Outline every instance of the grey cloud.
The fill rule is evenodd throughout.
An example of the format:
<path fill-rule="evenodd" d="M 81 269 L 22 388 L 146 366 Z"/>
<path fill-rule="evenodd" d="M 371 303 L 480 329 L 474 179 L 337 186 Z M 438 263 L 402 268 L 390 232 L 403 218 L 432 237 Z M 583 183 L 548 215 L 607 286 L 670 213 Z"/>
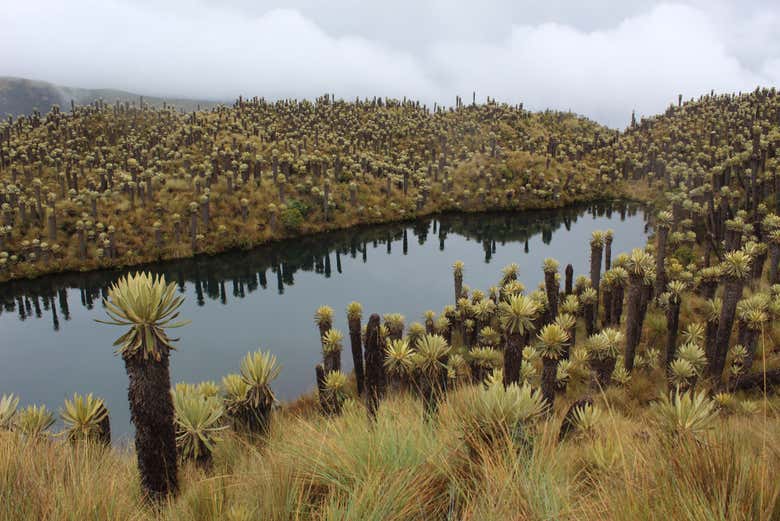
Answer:
<path fill-rule="evenodd" d="M 0 75 L 19 75 L 73 86 L 122 88 L 152 95 L 185 96 L 229 100 L 241 94 L 271 97 L 313 97 L 329 91 L 346 98 L 375 95 L 418 98 L 427 103 L 453 103 L 456 93 L 469 98 L 472 90 L 512 103 L 524 102 L 533 109 L 553 108 L 580 112 L 612 126 L 624 126 L 634 108 L 640 115 L 660 112 L 680 93 L 690 98 L 711 90 L 734 91 L 776 85 L 780 77 L 780 6 L 760 0 L 747 6 L 723 0 L 692 0 L 671 4 L 648 0 L 572 2 L 553 0 L 545 2 L 492 0 L 471 3 L 441 0 L 381 2 L 293 0 L 289 2 L 234 0 L 72 0 L 67 3 L 51 0 L 29 0 L 0 10 Z"/>

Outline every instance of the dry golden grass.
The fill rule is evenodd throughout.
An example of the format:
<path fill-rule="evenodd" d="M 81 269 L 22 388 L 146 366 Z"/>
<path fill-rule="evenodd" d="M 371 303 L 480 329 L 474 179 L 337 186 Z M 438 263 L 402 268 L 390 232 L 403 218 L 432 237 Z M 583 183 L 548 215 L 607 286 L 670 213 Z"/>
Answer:
<path fill-rule="evenodd" d="M 214 469 L 208 474 L 189 465 L 181 470 L 182 489 L 179 496 L 156 511 L 141 500 L 133 453 L 91 445 L 71 446 L 58 441 L 27 441 L 6 432 L 0 439 L 0 520 L 91 520 L 384 520 L 627 520 L 677 519 L 682 520 L 771 520 L 780 518 L 780 481 L 776 480 L 780 454 L 776 441 L 780 435 L 777 402 L 765 401 L 755 416 L 725 415 L 718 418 L 714 429 L 701 439 L 670 438 L 653 423 L 651 409 L 626 407 L 627 391 L 613 391 L 597 399 L 606 413 L 595 432 L 557 441 L 562 412 L 530 428 L 527 443 L 464 444 L 460 419 L 448 411 L 477 390 L 467 386 L 450 394 L 437 419 L 425 421 L 420 401 L 407 395 L 394 396 L 382 405 L 376 424 L 370 423 L 361 404 L 348 405 L 343 415 L 336 418 L 280 413 L 268 440 L 260 446 L 230 435 L 217 449 Z"/>

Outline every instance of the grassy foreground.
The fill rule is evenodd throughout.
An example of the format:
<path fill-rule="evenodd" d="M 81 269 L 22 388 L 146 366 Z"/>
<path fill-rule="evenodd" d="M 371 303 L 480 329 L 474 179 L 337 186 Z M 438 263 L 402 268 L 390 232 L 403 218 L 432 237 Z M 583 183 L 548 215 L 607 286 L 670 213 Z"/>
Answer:
<path fill-rule="evenodd" d="M 376 424 L 370 423 L 361 404 L 349 402 L 341 416 L 330 418 L 289 409 L 279 413 L 266 443 L 253 443 L 229 434 L 215 450 L 214 468 L 208 474 L 193 465 L 182 468 L 180 496 L 157 511 L 145 505 L 141 497 L 134 458 L 131 453 L 90 444 L 70 445 L 57 441 L 29 441 L 7 432 L 0 437 L 0 517 L 4 520 L 290 520 L 408 520 L 619 519 L 763 520 L 780 519 L 780 483 L 777 479 L 780 451 L 776 442 L 780 433 L 776 399 L 762 401 L 759 407 L 732 413 L 723 408 L 706 428 L 672 435 L 653 409 L 630 406 L 648 392 L 649 378 L 634 378 L 627 388 L 611 388 L 596 399 L 605 413 L 593 430 L 558 441 L 559 426 L 568 400 L 559 400 L 553 417 L 532 423 L 520 444 L 505 432 L 490 436 L 472 426 L 474 415 L 468 414 L 481 390 L 471 385 L 449 394 L 436 417 L 424 422 L 421 402 L 407 395 L 394 395 L 381 405 Z"/>

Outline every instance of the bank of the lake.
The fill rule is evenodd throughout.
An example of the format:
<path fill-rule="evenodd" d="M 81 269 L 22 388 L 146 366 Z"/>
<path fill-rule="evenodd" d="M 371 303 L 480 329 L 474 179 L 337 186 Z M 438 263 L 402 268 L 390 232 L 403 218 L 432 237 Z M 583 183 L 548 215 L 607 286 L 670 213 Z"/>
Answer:
<path fill-rule="evenodd" d="M 542 199 L 526 200 L 519 206 L 511 204 L 488 206 L 464 206 L 460 204 L 431 204 L 404 218 L 355 214 L 340 215 L 329 221 L 304 221 L 298 229 L 293 231 L 281 226 L 272 227 L 269 223 L 259 223 L 256 228 L 240 227 L 232 233 L 224 233 L 213 241 L 202 245 L 197 253 L 182 245 L 159 249 L 153 247 L 153 237 L 147 237 L 143 242 L 145 247 L 130 250 L 115 258 L 108 257 L 79 259 L 71 256 L 52 257 L 47 260 L 13 265 L 6 263 L 0 270 L 0 283 L 13 280 L 33 279 L 47 275 L 75 272 L 85 272 L 115 269 L 139 268 L 146 265 L 166 261 L 177 261 L 200 256 L 251 250 L 255 248 L 284 241 L 369 226 L 391 225 L 428 218 L 441 214 L 457 213 L 474 214 L 504 212 L 527 212 L 564 209 L 577 206 L 621 200 L 648 203 L 651 199 L 647 187 L 638 182 L 618 181 L 597 196 L 563 194 L 555 199 Z"/>

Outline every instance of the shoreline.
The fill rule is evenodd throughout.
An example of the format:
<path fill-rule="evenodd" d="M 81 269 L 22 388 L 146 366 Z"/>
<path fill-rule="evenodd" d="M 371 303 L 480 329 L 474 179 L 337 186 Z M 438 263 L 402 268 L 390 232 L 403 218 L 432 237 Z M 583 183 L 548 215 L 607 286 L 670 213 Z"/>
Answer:
<path fill-rule="evenodd" d="M 53 261 L 49 261 L 48 269 L 27 273 L 14 274 L 0 273 L 0 288 L 14 282 L 32 281 L 50 276 L 62 276 L 109 271 L 124 271 L 151 265 L 169 263 L 202 257 L 211 257 L 223 254 L 247 251 L 285 241 L 317 236 L 316 235 L 375 226 L 398 224 L 448 214 L 466 214 L 517 213 L 550 210 L 559 210 L 584 205 L 618 201 L 652 204 L 652 200 L 643 193 L 632 191 L 636 184 L 623 182 L 618 186 L 617 193 L 595 198 L 569 201 L 559 205 L 553 201 L 520 209 L 512 208 L 467 209 L 449 208 L 432 208 L 428 211 L 424 210 L 410 217 L 398 219 L 378 220 L 374 222 L 321 223 L 314 229 L 309 229 L 286 236 L 273 236 L 246 245 L 228 244 L 221 248 L 180 255 L 175 251 L 156 257 L 139 257 L 137 262 L 103 261 L 94 261 L 86 264 L 78 262 L 67 262 L 55 266 Z"/>

